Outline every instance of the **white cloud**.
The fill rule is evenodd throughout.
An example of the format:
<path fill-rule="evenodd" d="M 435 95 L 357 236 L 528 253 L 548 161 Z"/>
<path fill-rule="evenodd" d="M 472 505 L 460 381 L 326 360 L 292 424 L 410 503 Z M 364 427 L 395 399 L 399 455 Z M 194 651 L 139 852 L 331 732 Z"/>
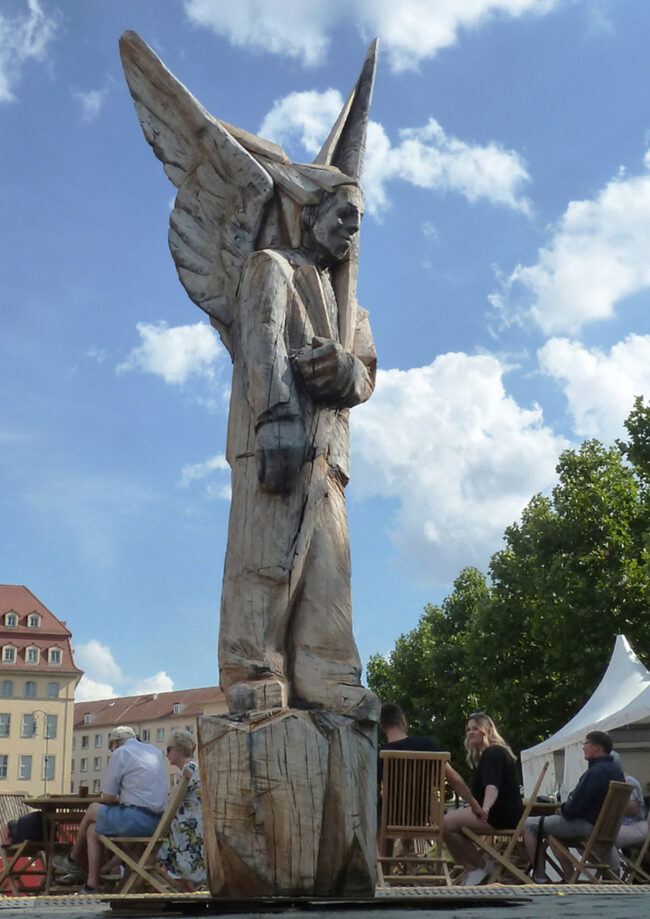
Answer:
<path fill-rule="evenodd" d="M 271 110 L 265 117 L 258 132 L 261 136 L 274 141 L 290 150 L 298 143 L 310 154 L 316 155 L 327 137 L 343 106 L 343 98 L 337 90 L 329 89 L 323 92 L 311 91 L 293 92 L 275 102 Z"/>
<path fill-rule="evenodd" d="M 151 676 L 142 678 L 126 677 L 114 658 L 110 648 L 93 639 L 76 646 L 74 654 L 76 664 L 85 671 L 75 691 L 75 701 L 79 702 L 158 692 L 173 691 L 173 681 L 163 670 Z"/>
<path fill-rule="evenodd" d="M 109 87 L 107 86 L 102 89 L 85 91 L 72 89 L 72 97 L 81 105 L 83 122 L 92 122 L 99 114 L 109 91 Z"/>
<path fill-rule="evenodd" d="M 193 325 L 170 327 L 163 321 L 155 324 L 137 323 L 136 327 L 142 342 L 140 346 L 132 350 L 126 360 L 117 367 L 117 371 L 121 372 L 139 369 L 162 377 L 168 384 L 183 384 L 192 376 L 201 376 L 210 378 L 214 377 L 214 366 L 224 355 L 216 335 L 208 324 L 200 322 Z"/>
<path fill-rule="evenodd" d="M 59 20 L 58 14 L 46 15 L 38 0 L 27 0 L 25 14 L 12 17 L 0 13 L 0 103 L 15 100 L 13 88 L 20 78 L 23 67 L 29 60 L 43 61 L 48 45 L 54 38 L 58 30 Z"/>
<path fill-rule="evenodd" d="M 75 647 L 75 661 L 78 666 L 85 671 L 91 672 L 93 679 L 108 682 L 123 682 L 122 671 L 115 661 L 109 648 L 93 638 L 89 642 L 80 644 Z"/>
<path fill-rule="evenodd" d="M 392 535 L 402 560 L 423 583 L 448 584 L 463 565 L 474 564 L 485 567 L 490 555 L 499 548 L 503 529 L 517 518 L 534 493 L 551 485 L 558 454 L 568 444 L 543 424 L 541 408 L 523 409 L 505 392 L 502 377 L 506 368 L 494 356 L 451 353 L 438 357 L 431 365 L 406 371 L 396 370 L 380 371 L 376 390 L 371 400 L 351 413 L 353 440 L 352 494 L 397 499 L 399 506 Z"/>
<path fill-rule="evenodd" d="M 543 15 L 553 9 L 562 0 L 439 0 L 435 4 L 428 0 L 358 0 L 355 4 L 341 0 L 276 0 L 272 3 L 264 0 L 185 0 L 186 13 L 192 22 L 227 38 L 234 46 L 248 46 L 301 59 L 305 65 L 315 65 L 323 60 L 335 29 L 342 27 L 355 27 L 366 38 L 379 35 L 393 71 L 416 69 L 421 60 L 434 56 L 439 50 L 455 43 L 461 30 L 476 28 L 489 19 L 499 16 L 511 18 L 529 14 Z"/>
<path fill-rule="evenodd" d="M 110 684 L 97 682 L 84 675 L 80 680 L 75 690 L 74 702 L 88 702 L 112 698 L 116 698 L 118 695 Z"/>
<path fill-rule="evenodd" d="M 567 399 L 575 433 L 582 437 L 596 437 L 609 444 L 623 433 L 623 422 L 633 407 L 634 398 L 638 395 L 650 395 L 650 336 L 631 335 L 613 346 L 608 354 L 597 348 L 589 349 L 580 343 L 563 338 L 552 338 L 537 352 L 541 369 L 561 384 Z"/>
<path fill-rule="evenodd" d="M 495 141 L 483 145 L 469 143 L 447 134 L 434 118 L 430 118 L 423 128 L 406 128 L 399 130 L 399 144 L 393 146 L 381 125 L 373 122 L 369 123 L 364 182 L 364 187 L 370 212 L 377 213 L 388 205 L 385 186 L 389 181 L 399 179 L 417 187 L 437 191 L 455 191 L 471 202 L 482 199 L 526 213 L 530 213 L 530 203 L 521 193 L 522 186 L 531 180 L 523 161 L 515 151 L 505 150 Z"/>
<path fill-rule="evenodd" d="M 492 304 L 507 317 L 526 310 L 546 334 L 575 333 L 586 323 L 611 318 L 617 305 L 624 298 L 650 288 L 650 174 L 627 178 L 623 169 L 593 200 L 571 201 L 556 228 L 548 247 L 539 250 L 537 263 L 530 266 L 518 265 L 504 284 L 504 291 L 491 295 Z M 523 287 L 526 299 L 525 304 L 517 304 L 515 292 Z M 650 157 L 646 153 L 645 166 L 650 169 Z"/>
<path fill-rule="evenodd" d="M 229 501 L 231 497 L 230 474 L 230 468 L 224 455 L 218 454 L 204 462 L 193 464 L 186 464 L 183 468 L 181 474 L 180 487 L 187 487 L 193 482 L 213 478 L 215 473 L 227 473 L 227 481 L 218 482 L 213 480 L 206 483 L 203 495 L 210 500 L 216 499 Z"/>
<path fill-rule="evenodd" d="M 134 695 L 165 692 L 169 692 L 173 690 L 174 684 L 172 679 L 167 675 L 165 671 L 160 671 L 154 675 L 132 684 L 129 690 L 129 695 Z"/>
<path fill-rule="evenodd" d="M 437 191 L 456 191 L 472 202 L 483 199 L 527 213 L 530 209 L 529 203 L 521 193 L 522 186 L 530 180 L 525 164 L 515 151 L 506 150 L 493 141 L 486 145 L 472 144 L 448 135 L 435 119 L 431 118 L 423 128 L 403 128 L 399 133 L 399 144 L 393 146 L 383 127 L 375 122 L 369 122 L 364 178 L 364 189 L 368 212 L 376 215 L 389 205 L 386 186 L 390 181 L 401 180 L 420 188 Z M 343 105 L 343 98 L 337 91 L 330 89 L 322 93 L 312 91 L 292 93 L 276 102 L 260 127 L 260 135 L 290 148 L 299 143 L 311 157 L 320 149 Z"/>

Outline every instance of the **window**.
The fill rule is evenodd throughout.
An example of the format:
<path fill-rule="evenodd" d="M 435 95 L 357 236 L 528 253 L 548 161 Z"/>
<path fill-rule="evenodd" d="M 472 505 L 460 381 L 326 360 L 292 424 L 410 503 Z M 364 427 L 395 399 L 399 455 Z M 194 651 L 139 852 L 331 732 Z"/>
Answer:
<path fill-rule="evenodd" d="M 39 660 L 40 653 L 39 649 L 35 646 L 30 646 L 26 648 L 25 656 L 26 664 L 38 664 Z"/>
<path fill-rule="evenodd" d="M 83 774 L 83 772 L 87 772 L 87 768 L 88 760 L 85 758 L 81 758 L 80 763 L 80 770 Z"/>
<path fill-rule="evenodd" d="M 89 736 L 87 735 L 82 735 L 81 740 L 81 749 L 85 749 L 89 747 Z"/>
<path fill-rule="evenodd" d="M 15 663 L 16 657 L 16 648 L 11 645 L 5 645 L 3 648 L 3 652 L 2 659 L 3 663 Z"/>
<path fill-rule="evenodd" d="M 100 734 L 96 734 L 95 737 L 95 748 L 101 748 L 102 746 L 102 735 Z"/>
<path fill-rule="evenodd" d="M 49 649 L 48 660 L 48 664 L 61 665 L 61 649 L 54 647 Z"/>
<path fill-rule="evenodd" d="M 72 750 L 74 751 L 76 748 L 76 737 L 77 736 L 73 735 L 72 740 Z"/>
<path fill-rule="evenodd" d="M 27 623 L 28 627 L 32 629 L 36 629 L 40 627 L 40 615 L 36 613 L 33 613 L 29 615 Z"/>
<path fill-rule="evenodd" d="M 188 724 L 189 725 L 185 725 L 185 730 L 190 733 L 193 733 L 193 726 Z"/>
<path fill-rule="evenodd" d="M 42 778 L 46 781 L 52 781 L 55 777 L 55 761 L 56 757 L 52 755 L 43 756 L 43 773 Z"/>
<path fill-rule="evenodd" d="M 1 693 L 3 697 L 9 697 L 13 696 L 13 681 L 9 680 L 3 680 L 2 683 L 2 688 Z"/>
<path fill-rule="evenodd" d="M 0 714 L 0 737 L 10 737 L 10 721 L 11 715 L 8 713 Z"/>
<path fill-rule="evenodd" d="M 47 693 L 48 698 L 55 699 L 59 698 L 59 682 L 48 682 Z"/>
<path fill-rule="evenodd" d="M 100 780 L 98 779 L 94 779 L 93 782 L 92 787 L 93 793 L 99 793 L 101 789 L 100 784 Z"/>
<path fill-rule="evenodd" d="M 36 681 L 26 681 L 25 686 L 25 697 L 36 697 Z"/>
<path fill-rule="evenodd" d="M 96 771 L 101 771 L 101 757 L 94 757 L 93 766 L 93 770 Z"/>
<path fill-rule="evenodd" d="M 173 708 L 173 714 L 178 714 L 182 711 L 182 707 L 180 703 L 174 703 Z"/>
<path fill-rule="evenodd" d="M 74 773 L 75 769 L 75 761 L 73 758 L 71 761 L 71 772 Z"/>
<path fill-rule="evenodd" d="M 165 735 L 165 729 L 163 728 L 158 728 L 157 731 L 156 737 L 157 741 L 164 741 Z"/>
<path fill-rule="evenodd" d="M 21 736 L 23 738 L 36 737 L 36 728 L 35 717 L 33 714 L 23 713 L 22 717 Z"/>
<path fill-rule="evenodd" d="M 8 760 L 8 756 L 4 754 L 0 754 L 0 779 L 7 779 Z"/>
<path fill-rule="evenodd" d="M 55 739 L 57 735 L 58 720 L 58 716 L 54 714 L 48 714 L 46 717 L 46 733 L 45 735 L 47 739 Z"/>
<path fill-rule="evenodd" d="M 18 624 L 18 618 L 17 614 L 13 612 L 10 612 L 5 615 L 5 627 L 15 628 Z"/>
<path fill-rule="evenodd" d="M 85 713 L 84 716 L 84 724 L 90 724 L 93 720 L 93 714 L 91 713 Z"/>
<path fill-rule="evenodd" d="M 32 762 L 32 755 L 21 755 L 19 763 L 19 780 L 31 780 Z"/>
<path fill-rule="evenodd" d="M 142 732 L 142 738 L 141 738 L 143 742 L 149 742 L 150 740 L 150 730 L 148 729 L 143 729 Z"/>

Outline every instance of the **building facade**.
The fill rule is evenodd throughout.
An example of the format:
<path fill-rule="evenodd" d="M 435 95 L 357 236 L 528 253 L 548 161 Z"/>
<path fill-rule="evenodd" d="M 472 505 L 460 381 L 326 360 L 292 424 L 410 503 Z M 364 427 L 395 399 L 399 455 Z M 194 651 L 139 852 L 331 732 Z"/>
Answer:
<path fill-rule="evenodd" d="M 118 725 L 130 725 L 142 741 L 153 744 L 165 754 L 168 740 L 173 729 L 184 729 L 197 734 L 197 720 L 200 715 L 219 715 L 228 713 L 225 697 L 218 686 L 141 695 L 88 702 L 77 702 L 74 707 L 74 730 L 70 766 L 70 785 L 66 791 L 76 793 L 81 785 L 87 785 L 90 793 L 100 792 L 101 781 L 109 759 L 108 738 L 111 730 Z M 178 780 L 178 771 L 171 768 L 165 759 L 170 787 Z"/>
<path fill-rule="evenodd" d="M 72 636 L 65 623 L 57 618 L 24 586 L 0 585 L 0 793 L 21 793 L 28 796 L 67 792 L 69 787 L 69 764 L 72 746 L 75 688 L 83 673 L 74 663 L 70 641 Z"/>

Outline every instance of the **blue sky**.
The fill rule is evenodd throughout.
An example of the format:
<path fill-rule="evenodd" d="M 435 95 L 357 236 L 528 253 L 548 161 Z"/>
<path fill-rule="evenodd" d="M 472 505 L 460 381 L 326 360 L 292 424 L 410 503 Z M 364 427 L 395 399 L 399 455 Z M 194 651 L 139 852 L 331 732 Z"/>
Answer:
<path fill-rule="evenodd" d="M 352 412 L 353 478 L 348 490 L 355 628 L 362 656 L 389 651 L 398 635 L 414 626 L 425 603 L 442 600 L 463 565 L 483 568 L 533 493 L 551 488 L 558 452 L 591 436 L 612 442 L 637 395 L 650 392 L 650 60 L 647 53 L 650 7 L 645 0 L 358 0 L 266 0 L 159 2 L 155 0 L 4 0 L 0 12 L 0 154 L 3 174 L 0 261 L 1 486 L 2 582 L 25 584 L 72 630 L 85 698 L 215 684 L 219 600 L 228 511 L 228 472 L 224 457 L 230 366 L 225 351 L 177 280 L 166 240 L 173 189 L 142 136 L 121 71 L 117 43 L 122 31 L 134 28 L 213 115 L 279 142 L 296 161 L 311 161 L 357 76 L 369 39 L 380 36 L 380 54 L 368 143 L 359 300 L 369 310 L 381 366 L 374 398 Z"/>

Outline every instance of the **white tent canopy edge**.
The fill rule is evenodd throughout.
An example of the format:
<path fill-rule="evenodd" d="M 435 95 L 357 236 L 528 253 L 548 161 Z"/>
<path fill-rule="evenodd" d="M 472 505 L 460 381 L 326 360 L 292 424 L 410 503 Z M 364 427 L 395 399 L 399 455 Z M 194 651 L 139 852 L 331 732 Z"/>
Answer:
<path fill-rule="evenodd" d="M 637 657 L 624 635 L 619 634 L 616 638 L 613 652 L 604 676 L 595 691 L 579 712 L 554 734 L 540 743 L 521 752 L 522 769 L 525 794 L 529 793 L 545 761 L 549 761 L 550 765 L 541 789 L 542 794 L 553 794 L 559 791 L 564 801 L 586 767 L 582 751 L 582 744 L 586 733 L 591 730 L 609 731 L 650 717 L 650 673 Z"/>

